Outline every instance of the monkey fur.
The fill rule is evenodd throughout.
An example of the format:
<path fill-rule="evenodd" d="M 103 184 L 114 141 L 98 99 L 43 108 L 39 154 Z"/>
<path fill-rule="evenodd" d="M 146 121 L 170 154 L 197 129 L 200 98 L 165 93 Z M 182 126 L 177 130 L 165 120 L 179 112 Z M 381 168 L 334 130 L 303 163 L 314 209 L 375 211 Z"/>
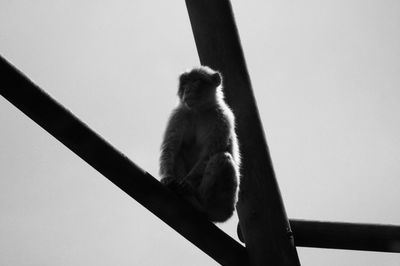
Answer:
<path fill-rule="evenodd" d="M 221 73 L 205 66 L 201 66 L 187 71 L 180 75 L 178 93 L 179 103 L 170 116 L 161 147 L 160 168 L 161 182 L 168 187 L 187 198 L 195 199 L 190 201 L 196 208 L 207 216 L 212 222 L 223 222 L 230 218 L 234 212 L 237 196 L 239 177 L 240 158 L 238 141 L 235 131 L 235 118 L 231 110 L 224 101 Z"/>

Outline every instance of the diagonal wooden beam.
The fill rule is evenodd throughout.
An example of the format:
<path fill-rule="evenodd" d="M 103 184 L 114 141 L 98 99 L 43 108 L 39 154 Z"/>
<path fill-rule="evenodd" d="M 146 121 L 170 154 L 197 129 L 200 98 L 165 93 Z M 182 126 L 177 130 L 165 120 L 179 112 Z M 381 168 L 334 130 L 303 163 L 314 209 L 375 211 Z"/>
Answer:
<path fill-rule="evenodd" d="M 300 265 L 284 206 L 274 172 L 261 121 L 259 116 L 238 34 L 229 0 L 185 0 L 201 64 L 209 66 L 222 72 L 224 78 L 225 92 L 227 101 L 236 116 L 238 137 L 241 145 L 242 163 L 242 175 L 239 198 L 237 208 L 240 224 L 248 252 L 250 261 L 252 266 L 271 265 L 279 266 L 286 265 Z"/>
<path fill-rule="evenodd" d="M 93 131 L 70 112 L 58 103 L 0 56 L 0 94 L 67 147 L 134 199 L 215 260 L 222 265 L 247 265 L 248 261 L 245 248 L 195 211 L 189 204 L 164 187 L 152 176 L 137 166 Z"/>

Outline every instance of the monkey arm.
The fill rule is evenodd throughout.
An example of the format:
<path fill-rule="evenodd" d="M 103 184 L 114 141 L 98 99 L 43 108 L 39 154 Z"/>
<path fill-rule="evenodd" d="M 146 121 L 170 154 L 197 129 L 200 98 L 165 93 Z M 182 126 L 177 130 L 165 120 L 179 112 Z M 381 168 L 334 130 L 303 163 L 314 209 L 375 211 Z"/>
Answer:
<path fill-rule="evenodd" d="M 162 147 L 160 159 L 160 173 L 161 177 L 174 176 L 174 170 L 176 162 L 176 158 L 179 151 L 181 145 L 181 141 L 178 134 L 175 132 L 167 132 L 168 137 L 165 138 L 163 142 Z"/>
<path fill-rule="evenodd" d="M 175 178 L 175 173 L 174 171 L 176 163 L 177 156 L 181 148 L 182 144 L 183 137 L 186 124 L 185 122 L 185 118 L 177 109 L 172 114 L 169 121 L 166 129 L 161 147 L 160 164 L 160 174 L 162 179 L 167 178 Z"/>

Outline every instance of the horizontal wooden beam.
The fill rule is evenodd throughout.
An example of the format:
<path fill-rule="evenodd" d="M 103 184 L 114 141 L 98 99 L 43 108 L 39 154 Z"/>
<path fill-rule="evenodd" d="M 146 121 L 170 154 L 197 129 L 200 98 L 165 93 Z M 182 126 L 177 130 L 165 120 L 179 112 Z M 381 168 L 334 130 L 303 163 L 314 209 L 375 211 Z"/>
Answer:
<path fill-rule="evenodd" d="M 124 155 L 113 147 L 66 109 L 58 103 L 25 76 L 0 56 L 0 94 L 62 143 L 130 196 L 219 263 L 223 265 L 247 265 L 248 260 L 245 248 L 198 213 L 186 202 L 160 184 L 156 179 L 133 163 Z"/>
<path fill-rule="evenodd" d="M 311 221 L 291 219 L 290 222 L 293 232 L 296 246 L 323 248 L 358 250 L 370 251 L 389 252 L 395 252 L 400 253 L 400 226 L 389 225 L 367 224 L 336 222 Z"/>
<path fill-rule="evenodd" d="M 290 222 L 296 246 L 333 249 L 342 249 L 366 251 L 391 252 L 400 253 L 400 226 L 390 225 L 335 222 L 317 221 L 290 219 Z M 238 235 L 240 240 L 244 242 L 239 225 L 238 226 Z"/>

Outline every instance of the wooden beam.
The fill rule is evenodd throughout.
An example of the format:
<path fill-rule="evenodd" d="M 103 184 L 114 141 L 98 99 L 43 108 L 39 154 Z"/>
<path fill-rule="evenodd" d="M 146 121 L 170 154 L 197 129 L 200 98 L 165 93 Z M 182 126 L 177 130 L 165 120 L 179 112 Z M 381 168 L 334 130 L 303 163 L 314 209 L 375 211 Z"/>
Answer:
<path fill-rule="evenodd" d="M 290 219 L 290 223 L 294 234 L 296 238 L 295 245 L 302 247 L 337 249 L 368 251 L 389 252 L 400 253 L 400 226 L 377 224 L 368 224 L 335 222 L 317 221 Z M 238 224 L 237 231 L 240 241 L 244 242 L 244 240 L 240 230 L 240 226 Z"/>
<path fill-rule="evenodd" d="M 390 252 L 395 252 L 400 253 L 400 226 L 389 225 L 367 224 L 354 223 L 334 222 L 311 221 L 291 219 L 290 221 L 295 237 L 296 246 L 323 248 L 359 250 L 369 251 Z"/>
<path fill-rule="evenodd" d="M 267 265 L 300 265 L 290 228 L 272 165 L 269 151 L 253 93 L 245 61 L 233 15 L 230 0 L 185 0 L 201 64 L 209 66 L 222 72 L 224 79 L 225 93 L 227 101 L 236 116 L 238 134 L 242 157 L 242 174 L 239 198 L 237 209 L 243 234 L 248 252 L 250 261 L 252 266 Z"/>
<path fill-rule="evenodd" d="M 103 139 L 70 112 L 58 103 L 0 56 L 0 94 L 76 154 L 134 199 L 215 260 L 222 265 L 247 265 L 248 261 L 245 248 L 195 211 L 189 204 L 167 189 L 148 173 L 141 169 Z"/>

